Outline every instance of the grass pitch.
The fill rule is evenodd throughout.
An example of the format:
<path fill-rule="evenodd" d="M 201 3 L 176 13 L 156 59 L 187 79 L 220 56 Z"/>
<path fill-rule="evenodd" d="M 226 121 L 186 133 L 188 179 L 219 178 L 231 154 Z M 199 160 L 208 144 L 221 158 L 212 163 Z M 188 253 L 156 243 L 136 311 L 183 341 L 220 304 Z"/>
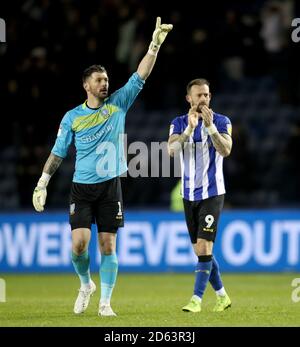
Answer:
<path fill-rule="evenodd" d="M 220 313 L 213 313 L 212 309 L 215 302 L 215 295 L 210 285 L 204 296 L 202 306 L 202 312 L 197 314 L 182 312 L 181 307 L 186 304 L 192 295 L 194 279 L 193 274 L 119 274 L 112 301 L 112 306 L 118 317 L 97 317 L 99 294 L 99 285 L 96 294 L 91 299 L 90 305 L 85 313 L 80 315 L 73 314 L 73 305 L 76 298 L 79 283 L 77 277 L 69 274 L 53 275 L 11 275 L 5 274 L 0 276 L 6 281 L 6 303 L 0 303 L 0 327 L 84 327 L 89 326 L 108 327 L 203 327 L 230 326 L 234 327 L 249 326 L 259 327 L 282 326 L 300 326 L 300 302 L 294 303 L 290 297 L 294 288 L 290 285 L 293 279 L 300 276 L 299 274 L 229 274 L 223 274 L 223 281 L 232 301 L 232 307 L 224 312 Z M 99 281 L 97 274 L 93 274 L 93 279 L 97 285 Z"/>

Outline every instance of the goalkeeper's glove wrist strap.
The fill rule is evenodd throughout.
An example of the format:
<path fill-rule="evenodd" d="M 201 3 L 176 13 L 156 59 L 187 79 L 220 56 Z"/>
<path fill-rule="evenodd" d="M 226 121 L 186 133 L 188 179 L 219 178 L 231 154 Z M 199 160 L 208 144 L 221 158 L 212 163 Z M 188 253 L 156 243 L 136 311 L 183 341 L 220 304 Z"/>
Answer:
<path fill-rule="evenodd" d="M 43 172 L 42 175 L 39 180 L 37 186 L 40 188 L 46 188 L 50 180 L 51 177 L 52 176 L 47 173 Z"/>
<path fill-rule="evenodd" d="M 149 46 L 148 53 L 148 54 L 156 56 L 160 48 L 160 45 L 157 44 L 152 41 L 151 42 Z"/>

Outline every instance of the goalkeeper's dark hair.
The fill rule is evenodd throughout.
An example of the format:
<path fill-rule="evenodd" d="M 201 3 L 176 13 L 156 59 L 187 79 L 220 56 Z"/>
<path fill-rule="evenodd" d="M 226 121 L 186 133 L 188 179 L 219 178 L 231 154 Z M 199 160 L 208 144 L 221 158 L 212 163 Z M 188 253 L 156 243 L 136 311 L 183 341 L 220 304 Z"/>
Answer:
<path fill-rule="evenodd" d="M 92 65 L 85 69 L 83 73 L 82 78 L 83 84 L 87 79 L 89 77 L 95 72 L 103 73 L 107 73 L 106 69 L 102 65 L 98 65 L 94 64 L 96 65 Z"/>
<path fill-rule="evenodd" d="M 187 92 L 188 95 L 193 85 L 197 85 L 200 86 L 205 85 L 210 86 L 210 82 L 206 79 L 202 78 L 197 78 L 199 79 L 195 79 L 189 82 L 186 88 Z"/>

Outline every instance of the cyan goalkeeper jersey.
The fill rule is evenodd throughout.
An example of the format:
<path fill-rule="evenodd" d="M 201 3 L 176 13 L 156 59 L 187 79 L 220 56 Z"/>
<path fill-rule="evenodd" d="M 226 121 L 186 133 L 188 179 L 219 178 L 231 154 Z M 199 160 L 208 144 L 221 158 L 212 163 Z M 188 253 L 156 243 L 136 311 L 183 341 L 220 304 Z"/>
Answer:
<path fill-rule="evenodd" d="M 86 102 L 67 112 L 62 119 L 55 144 L 51 152 L 55 155 L 64 158 L 66 157 L 69 147 L 73 140 L 76 148 L 76 161 L 73 182 L 80 183 L 90 184 L 102 182 L 111 179 L 120 175 L 127 171 L 127 165 L 124 153 L 124 141 L 125 119 L 126 113 L 139 93 L 142 89 L 145 81 L 135 72 L 124 86 L 105 99 L 103 105 L 96 109 L 92 109 L 87 106 Z"/>

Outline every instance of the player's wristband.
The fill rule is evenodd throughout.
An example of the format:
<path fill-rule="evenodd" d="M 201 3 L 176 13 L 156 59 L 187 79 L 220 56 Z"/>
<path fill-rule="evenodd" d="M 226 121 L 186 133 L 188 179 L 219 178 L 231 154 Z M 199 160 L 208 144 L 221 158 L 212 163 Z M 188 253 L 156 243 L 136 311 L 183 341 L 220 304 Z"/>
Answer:
<path fill-rule="evenodd" d="M 148 53 L 149 54 L 155 56 L 157 56 L 157 54 L 160 48 L 160 46 L 156 44 L 155 44 L 152 40 L 149 46 Z"/>
<path fill-rule="evenodd" d="M 187 136 L 191 136 L 192 133 L 194 129 L 193 130 L 189 124 L 184 131 L 183 133 Z"/>
<path fill-rule="evenodd" d="M 206 127 L 207 131 L 209 135 L 212 135 L 218 132 L 218 131 L 215 125 L 213 124 L 208 127 Z"/>
<path fill-rule="evenodd" d="M 51 176 L 47 173 L 43 172 L 42 175 L 39 180 L 37 186 L 40 188 L 46 188 L 50 180 Z"/>

